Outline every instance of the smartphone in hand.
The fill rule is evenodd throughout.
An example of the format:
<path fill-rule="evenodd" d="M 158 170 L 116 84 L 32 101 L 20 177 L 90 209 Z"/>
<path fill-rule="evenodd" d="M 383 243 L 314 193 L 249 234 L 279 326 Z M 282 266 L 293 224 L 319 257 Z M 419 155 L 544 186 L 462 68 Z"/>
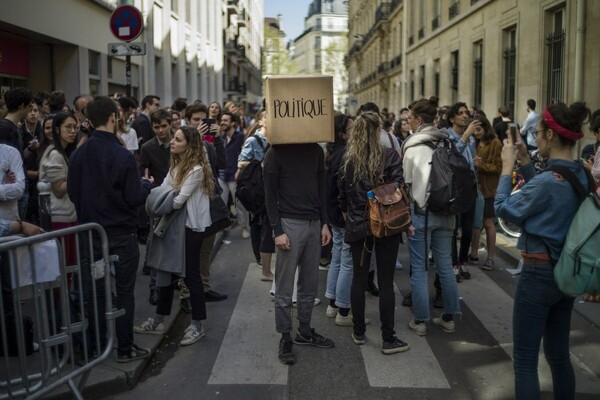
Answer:
<path fill-rule="evenodd" d="M 204 124 L 206 124 L 209 129 L 207 133 L 204 134 L 214 136 L 215 134 L 215 132 L 210 129 L 212 125 L 216 124 L 216 119 L 204 118 L 202 120 Z"/>
<path fill-rule="evenodd" d="M 515 144 L 517 143 L 517 128 L 516 124 L 512 123 L 510 123 L 509 125 L 508 123 L 509 132 L 511 136 L 512 143 Z"/>

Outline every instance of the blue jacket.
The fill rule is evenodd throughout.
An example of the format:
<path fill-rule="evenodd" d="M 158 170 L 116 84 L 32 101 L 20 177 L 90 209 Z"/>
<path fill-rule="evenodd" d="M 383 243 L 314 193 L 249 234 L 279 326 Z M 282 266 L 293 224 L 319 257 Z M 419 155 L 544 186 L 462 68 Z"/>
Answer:
<path fill-rule="evenodd" d="M 120 144 L 114 134 L 109 132 L 95 130 L 88 141 L 79 147 L 70 157 L 67 185 L 69 197 L 76 207 L 79 223 L 97 222 L 111 235 L 134 233 L 137 231 L 138 220 L 137 207 L 143 204 L 151 189 L 150 182 L 140 179 L 139 171 L 133 155 Z"/>
<path fill-rule="evenodd" d="M 521 227 L 522 233 L 518 241 L 517 246 L 520 250 L 529 253 L 546 253 L 548 248 L 553 259 L 558 259 L 566 237 L 567 232 L 574 216 L 580 204 L 580 200 L 568 181 L 558 174 L 548 171 L 537 174 L 532 162 L 519 170 L 527 182 L 520 191 L 511 195 L 512 185 L 512 176 L 501 175 L 496 195 L 495 206 L 496 214 L 500 217 Z M 569 161 L 550 159 L 547 165 L 559 165 L 569 167 L 577 176 L 585 188 L 588 184 L 587 177 L 581 164 Z"/>

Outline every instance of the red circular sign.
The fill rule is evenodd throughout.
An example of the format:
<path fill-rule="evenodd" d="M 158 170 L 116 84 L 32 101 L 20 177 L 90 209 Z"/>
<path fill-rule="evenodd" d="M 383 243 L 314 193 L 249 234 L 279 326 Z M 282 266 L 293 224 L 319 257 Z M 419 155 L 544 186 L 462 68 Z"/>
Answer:
<path fill-rule="evenodd" d="M 125 5 L 117 8 L 112 14 L 110 20 L 110 27 L 114 36 L 120 40 L 127 41 L 131 41 L 137 38 L 141 34 L 143 27 L 143 18 L 141 13 L 135 6 Z"/>

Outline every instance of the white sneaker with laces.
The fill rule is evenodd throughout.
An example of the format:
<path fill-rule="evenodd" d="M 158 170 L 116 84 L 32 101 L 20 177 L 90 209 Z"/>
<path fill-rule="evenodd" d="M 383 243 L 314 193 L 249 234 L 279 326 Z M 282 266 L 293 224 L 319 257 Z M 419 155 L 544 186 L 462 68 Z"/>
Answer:
<path fill-rule="evenodd" d="M 440 326 L 443 331 L 447 333 L 454 333 L 455 331 L 455 323 L 453 320 L 449 321 L 444 321 L 441 314 L 439 318 L 433 318 L 433 320 L 432 320 L 434 324 Z"/>
<path fill-rule="evenodd" d="M 180 345 L 184 346 L 193 344 L 203 337 L 205 336 L 205 330 L 203 325 L 199 331 L 194 324 L 190 324 L 186 329 L 183 337 L 180 342 Z"/>
<path fill-rule="evenodd" d="M 328 305 L 326 311 L 326 317 L 329 318 L 335 318 L 338 313 L 338 308 L 334 307 L 333 307 L 330 305 Z"/>
<path fill-rule="evenodd" d="M 427 327 L 425 323 L 424 322 L 417 324 L 413 319 L 408 323 L 408 327 L 412 330 L 419 336 L 425 336 L 427 333 Z"/>
<path fill-rule="evenodd" d="M 161 335 L 165 333 L 165 328 L 163 322 L 156 324 L 153 318 L 150 318 L 141 324 L 133 327 L 134 332 L 142 334 L 150 334 Z"/>

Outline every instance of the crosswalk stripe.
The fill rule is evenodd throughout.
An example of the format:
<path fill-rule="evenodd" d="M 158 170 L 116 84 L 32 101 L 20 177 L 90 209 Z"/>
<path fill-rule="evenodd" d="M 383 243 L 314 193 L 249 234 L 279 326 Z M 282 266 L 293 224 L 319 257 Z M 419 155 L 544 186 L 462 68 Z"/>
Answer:
<path fill-rule="evenodd" d="M 276 333 L 272 302 L 266 294 L 268 289 L 266 283 L 260 281 L 260 269 L 250 264 L 226 333 L 218 355 L 207 384 L 253 384 L 288 385 L 288 367 L 279 362 L 276 348 L 280 335 Z"/>
<path fill-rule="evenodd" d="M 411 348 L 407 352 L 385 356 L 381 351 L 382 340 L 380 327 L 378 299 L 367 296 L 365 314 L 371 321 L 366 330 L 367 341 L 361 348 L 370 386 L 375 387 L 430 388 L 451 388 L 426 339 L 408 332 L 406 325 L 412 317 L 411 309 L 401 306 L 396 308 L 395 319 L 395 328 L 398 337 L 409 344 Z M 397 302 L 403 297 L 394 285 Z"/>
<path fill-rule="evenodd" d="M 471 279 L 460 284 L 459 289 L 465 303 L 509 356 L 513 359 L 512 326 L 512 315 L 514 300 L 485 273 L 477 268 L 470 268 Z M 575 372 L 578 393 L 599 393 L 600 379 L 572 353 L 571 358 Z M 539 359 L 539 367 L 540 385 L 543 391 L 552 391 L 552 379 L 549 367 L 541 351 Z M 502 271 L 495 271 L 492 273 L 502 273 Z"/>

